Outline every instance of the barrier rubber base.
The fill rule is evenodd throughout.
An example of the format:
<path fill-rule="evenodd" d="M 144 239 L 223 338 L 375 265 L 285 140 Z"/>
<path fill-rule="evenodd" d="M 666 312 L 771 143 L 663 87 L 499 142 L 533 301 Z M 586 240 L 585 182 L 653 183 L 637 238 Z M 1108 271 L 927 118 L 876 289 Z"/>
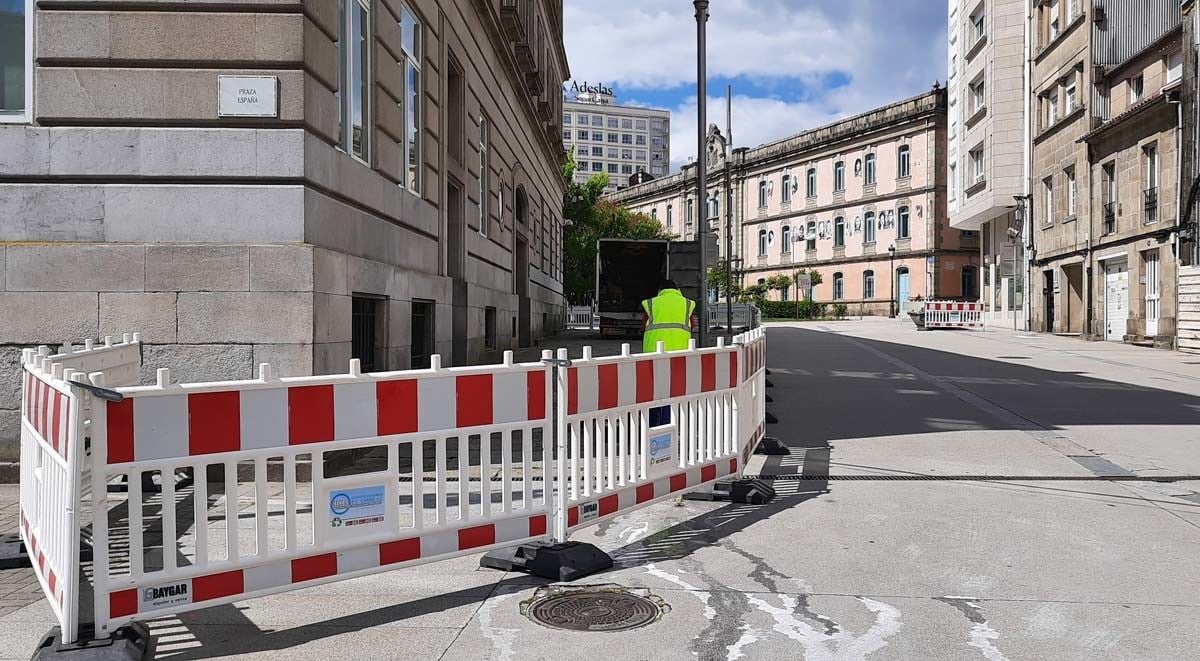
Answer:
<path fill-rule="evenodd" d="M 65 644 L 61 642 L 61 627 L 53 627 L 44 637 L 31 657 L 31 661 L 51 660 L 62 661 L 139 661 L 153 659 L 155 651 L 154 642 L 145 624 L 136 622 L 112 632 L 111 638 L 101 640 L 87 639 L 90 633 L 77 643 Z"/>
<path fill-rule="evenodd" d="M 480 567 L 509 571 L 519 571 L 535 576 L 561 582 L 570 582 L 612 568 L 614 563 L 611 557 L 592 544 L 577 542 L 569 542 L 561 544 L 526 544 L 494 550 L 484 555 L 480 561 Z"/>
<path fill-rule="evenodd" d="M 778 438 L 767 436 L 760 441 L 754 452 L 755 455 L 778 456 L 790 455 L 790 451 Z"/>
<path fill-rule="evenodd" d="M 774 499 L 775 495 L 773 487 L 766 481 L 754 479 L 742 479 L 715 483 L 709 488 L 689 492 L 683 496 L 683 500 L 729 502 L 743 504 L 763 505 Z"/>
<path fill-rule="evenodd" d="M 0 569 L 13 569 L 31 566 L 31 560 L 18 533 L 0 534 Z"/>

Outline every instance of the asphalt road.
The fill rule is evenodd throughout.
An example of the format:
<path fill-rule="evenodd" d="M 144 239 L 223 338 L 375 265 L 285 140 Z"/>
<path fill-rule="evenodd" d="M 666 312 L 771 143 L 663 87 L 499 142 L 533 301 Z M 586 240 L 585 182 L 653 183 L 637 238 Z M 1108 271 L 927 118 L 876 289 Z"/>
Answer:
<path fill-rule="evenodd" d="M 586 581 L 643 589 L 671 608 L 655 624 L 623 633 L 565 633 L 529 622 L 520 607 L 541 584 L 525 576 L 478 570 L 475 556 L 383 574 L 154 621 L 160 652 L 166 658 L 415 659 L 571 659 L 1040 660 L 1194 660 L 1200 647 L 1200 481 L 1153 481 L 1200 474 L 1200 357 L 1006 332 L 918 332 L 906 323 L 869 320 L 770 328 L 768 338 L 775 434 L 791 449 L 786 457 L 757 458 L 749 468 L 772 478 L 780 496 L 761 507 L 690 501 L 660 504 L 580 532 L 577 536 L 611 552 L 618 567 Z M 53 617 L 41 601 L 0 612 L 0 658 L 26 658 Z M 0 512 L 16 496 L 0 490 Z"/>

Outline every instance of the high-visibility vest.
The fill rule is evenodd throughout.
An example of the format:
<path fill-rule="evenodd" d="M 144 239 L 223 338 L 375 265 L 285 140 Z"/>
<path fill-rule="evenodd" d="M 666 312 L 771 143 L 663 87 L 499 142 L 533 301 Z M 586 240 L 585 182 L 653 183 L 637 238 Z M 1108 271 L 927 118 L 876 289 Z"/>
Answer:
<path fill-rule="evenodd" d="M 666 351 L 687 350 L 691 336 L 690 319 L 695 308 L 695 303 L 684 297 L 678 289 L 664 289 L 654 298 L 643 301 L 642 306 L 648 319 L 643 340 L 643 352 L 648 353 L 657 351 L 657 342 L 663 341 Z"/>

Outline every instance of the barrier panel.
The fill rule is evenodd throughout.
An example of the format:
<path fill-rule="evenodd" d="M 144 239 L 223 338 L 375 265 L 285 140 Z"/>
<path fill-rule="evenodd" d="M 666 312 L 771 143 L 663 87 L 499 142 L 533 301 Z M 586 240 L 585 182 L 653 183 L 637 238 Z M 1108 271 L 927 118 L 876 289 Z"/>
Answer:
<path fill-rule="evenodd" d="M 566 328 L 576 330 L 589 330 L 597 327 L 597 321 L 593 309 L 589 306 L 571 306 L 568 310 Z"/>
<path fill-rule="evenodd" d="M 765 333 L 760 328 L 735 337 L 733 345 L 676 352 L 593 358 L 589 347 L 575 363 L 544 351 L 542 363 L 515 364 L 509 351 L 501 365 L 444 369 L 435 355 L 428 370 L 363 374 L 354 360 L 347 375 L 277 378 L 265 363 L 254 380 L 174 385 L 168 370 L 160 369 L 154 386 L 136 386 L 141 348 L 138 336 L 50 356 L 48 349 L 26 350 L 22 432 L 21 528 L 68 643 L 78 639 L 82 625 L 102 639 L 131 622 L 519 544 L 566 541 L 570 531 L 740 473 L 765 430 Z M 79 564 L 80 533 L 92 546 L 92 563 Z"/>
<path fill-rule="evenodd" d="M 966 328 L 983 327 L 983 304 L 975 302 L 935 301 L 926 301 L 924 305 L 924 327 L 929 328 Z"/>
<path fill-rule="evenodd" d="M 750 329 L 757 328 L 760 324 L 760 312 L 754 305 L 746 303 L 737 303 L 732 306 L 732 327 L 736 329 Z M 729 320 L 725 303 L 709 303 L 708 311 L 709 323 L 709 328 L 724 328 Z"/>

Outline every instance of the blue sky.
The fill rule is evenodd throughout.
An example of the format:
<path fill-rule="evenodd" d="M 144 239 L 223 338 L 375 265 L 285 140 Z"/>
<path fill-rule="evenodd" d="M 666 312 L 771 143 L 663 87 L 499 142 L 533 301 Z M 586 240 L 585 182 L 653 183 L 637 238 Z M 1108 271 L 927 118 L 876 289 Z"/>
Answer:
<path fill-rule="evenodd" d="M 926 91 L 935 80 L 945 80 L 947 3 L 941 0 L 712 0 L 708 28 L 708 119 L 724 125 L 724 96 L 726 84 L 734 85 L 734 142 L 741 146 L 754 146 Z M 565 39 L 573 80 L 602 82 L 614 88 L 619 102 L 665 108 L 672 111 L 672 161 L 675 168 L 695 154 L 696 114 L 695 24 L 690 0 L 565 0 Z"/>

